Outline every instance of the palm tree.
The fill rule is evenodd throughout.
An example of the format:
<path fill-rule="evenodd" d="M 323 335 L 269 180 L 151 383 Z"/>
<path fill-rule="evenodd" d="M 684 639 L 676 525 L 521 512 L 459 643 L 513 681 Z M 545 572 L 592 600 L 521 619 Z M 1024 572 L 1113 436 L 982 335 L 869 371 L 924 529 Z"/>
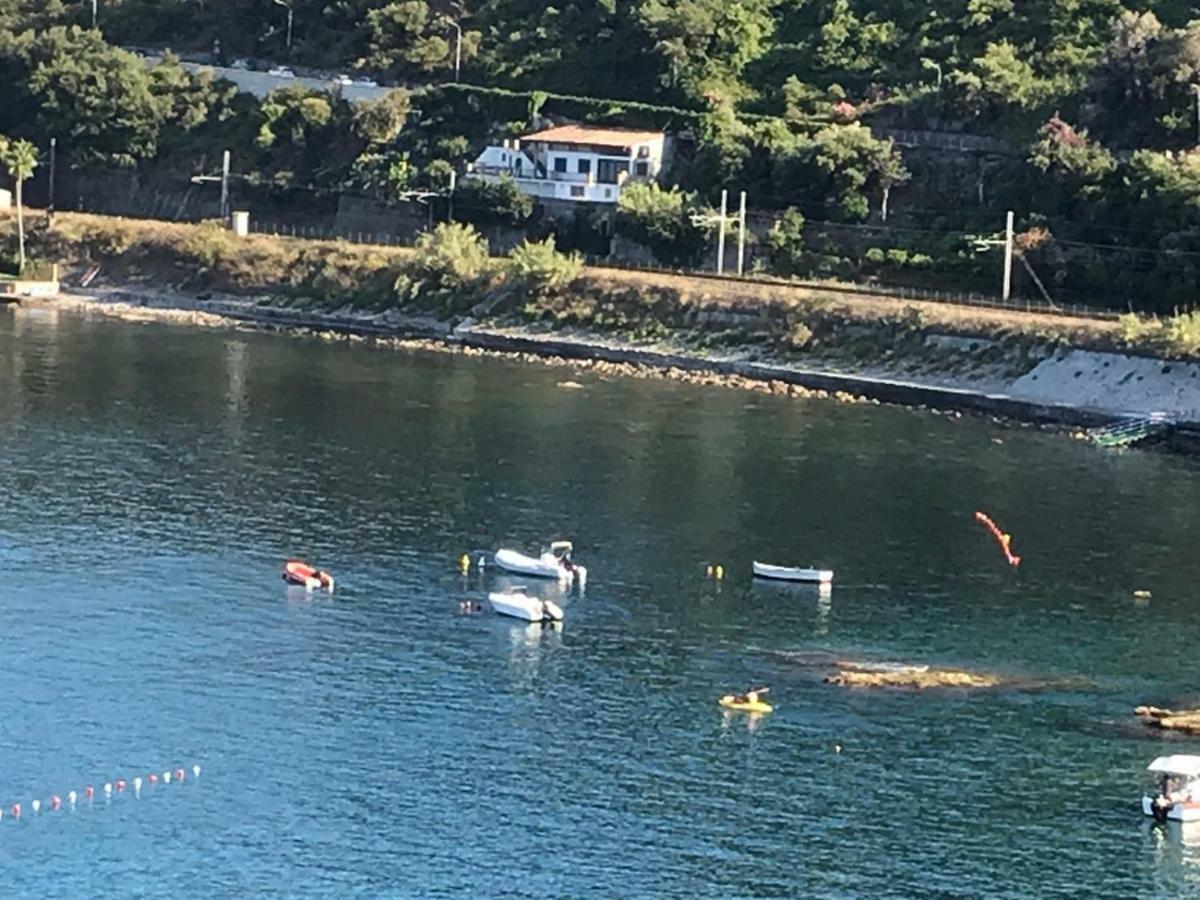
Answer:
<path fill-rule="evenodd" d="M 23 182 L 33 174 L 38 164 L 37 151 L 34 144 L 26 140 L 1 140 L 0 145 L 0 159 L 15 182 L 18 224 L 18 275 L 23 274 L 25 263 L 25 236 L 23 218 Z"/>

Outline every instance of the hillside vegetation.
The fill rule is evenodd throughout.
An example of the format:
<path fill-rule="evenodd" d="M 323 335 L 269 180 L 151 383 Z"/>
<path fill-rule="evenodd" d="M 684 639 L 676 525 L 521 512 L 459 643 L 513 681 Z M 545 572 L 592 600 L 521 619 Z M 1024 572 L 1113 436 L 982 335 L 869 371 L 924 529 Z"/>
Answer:
<path fill-rule="evenodd" d="M 315 192 L 351 192 L 395 202 L 414 190 L 442 190 L 485 143 L 528 129 L 538 115 L 668 128 L 685 136 L 668 179 L 679 186 L 688 210 L 712 205 L 721 188 L 748 191 L 764 235 L 775 221 L 777 233 L 759 256 L 776 271 L 992 289 L 996 254 L 978 243 L 1001 228 L 1005 209 L 1017 210 L 1024 263 L 1017 267 L 1019 289 L 1066 299 L 1165 312 L 1194 303 L 1200 264 L 1200 127 L 1195 90 L 1200 86 L 1200 28 L 1193 5 L 1175 0 L 767 0 L 608 0 L 554 5 L 508 0 L 444 4 L 413 0 L 292 0 L 287 4 L 224 0 L 107 0 L 99 5 L 99 29 L 91 31 L 88 5 L 51 0 L 0 0 L 0 83 L 11 86 L 0 109 L 0 132 L 46 144 L 55 136 L 65 161 L 76 167 L 135 167 L 143 173 L 212 174 L 223 148 L 234 151 L 239 177 L 301 204 Z M 416 93 L 398 89 L 376 104 L 349 103 L 337 93 L 285 88 L 260 101 L 208 76 L 187 74 L 170 58 L 151 68 L 116 44 L 165 46 L 225 62 L 242 56 L 423 85 Z M 524 223 L 529 216 L 505 197 L 465 197 L 457 211 L 467 220 Z M 586 217 L 557 229 L 557 245 L 595 251 L 604 227 Z M 683 230 L 654 250 L 662 261 L 694 263 L 704 242 Z M 458 26 L 462 35 L 463 86 L 451 84 Z M 966 153 L 945 140 L 946 133 L 970 135 Z M 891 139 L 900 130 L 923 132 L 902 148 Z M 293 44 L 287 45 L 285 5 L 294 15 Z"/>

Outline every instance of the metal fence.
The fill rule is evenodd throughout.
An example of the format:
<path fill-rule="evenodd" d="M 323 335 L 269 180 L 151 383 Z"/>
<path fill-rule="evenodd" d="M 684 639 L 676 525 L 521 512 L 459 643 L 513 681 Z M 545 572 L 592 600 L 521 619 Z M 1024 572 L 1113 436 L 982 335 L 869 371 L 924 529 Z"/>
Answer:
<path fill-rule="evenodd" d="M 797 288 L 851 296 L 892 298 L 901 301 L 934 303 L 1063 317 L 1113 321 L 1122 314 L 1112 310 L 1102 310 L 1075 304 L 1055 304 L 1027 298 L 1011 298 L 1007 300 L 975 292 L 964 292 L 870 283 L 862 284 L 810 279 L 786 278 L 759 273 L 731 274 L 696 268 L 676 268 L 615 261 L 600 257 L 587 257 L 586 263 L 594 269 L 688 277 L 724 283 L 786 288 Z M 250 232 L 257 234 L 315 240 L 337 240 L 360 244 L 397 247 L 412 247 L 414 239 L 397 234 L 355 230 L 341 230 L 314 225 L 304 225 L 251 221 Z"/>
<path fill-rule="evenodd" d="M 1110 310 L 1101 310 L 1076 304 L 1053 304 L 1025 298 L 1011 298 L 1007 300 L 974 292 L 961 292 L 875 284 L 862 284 L 794 278 L 785 278 L 755 273 L 741 275 L 721 274 L 706 270 L 659 267 L 606 261 L 589 261 L 589 265 L 600 268 L 682 276 L 724 282 L 796 288 L 833 293 L 871 297 L 885 296 L 899 300 L 957 305 L 1075 318 L 1087 318 L 1101 320 L 1117 320 L 1122 313 Z"/>

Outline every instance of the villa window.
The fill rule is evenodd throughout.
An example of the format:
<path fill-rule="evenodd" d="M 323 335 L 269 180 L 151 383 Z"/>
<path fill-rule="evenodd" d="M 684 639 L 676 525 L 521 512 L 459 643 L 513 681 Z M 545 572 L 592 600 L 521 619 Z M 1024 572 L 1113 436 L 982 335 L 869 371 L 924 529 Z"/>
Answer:
<path fill-rule="evenodd" d="M 647 176 L 649 172 L 649 166 L 648 162 L 642 161 L 635 164 L 635 174 L 639 176 Z"/>
<path fill-rule="evenodd" d="M 577 170 L 578 174 L 590 174 L 591 170 L 591 160 L 587 159 L 579 159 L 577 165 Z"/>
<path fill-rule="evenodd" d="M 555 157 L 554 166 L 554 171 L 557 173 L 566 173 L 567 169 L 567 157 Z"/>
<path fill-rule="evenodd" d="M 581 198 L 585 196 L 585 190 L 583 186 L 577 185 L 572 185 L 570 189 L 570 194 L 572 198 Z"/>

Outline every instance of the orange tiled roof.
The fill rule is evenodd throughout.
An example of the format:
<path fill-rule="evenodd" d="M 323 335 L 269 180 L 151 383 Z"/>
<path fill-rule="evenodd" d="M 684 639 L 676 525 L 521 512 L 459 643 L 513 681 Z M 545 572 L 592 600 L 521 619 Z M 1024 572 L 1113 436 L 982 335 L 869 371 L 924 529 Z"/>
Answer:
<path fill-rule="evenodd" d="M 620 147 L 627 147 L 664 138 L 663 132 L 582 125 L 563 125 L 522 136 L 520 142 L 540 141 L 573 144 L 583 144 Z"/>

